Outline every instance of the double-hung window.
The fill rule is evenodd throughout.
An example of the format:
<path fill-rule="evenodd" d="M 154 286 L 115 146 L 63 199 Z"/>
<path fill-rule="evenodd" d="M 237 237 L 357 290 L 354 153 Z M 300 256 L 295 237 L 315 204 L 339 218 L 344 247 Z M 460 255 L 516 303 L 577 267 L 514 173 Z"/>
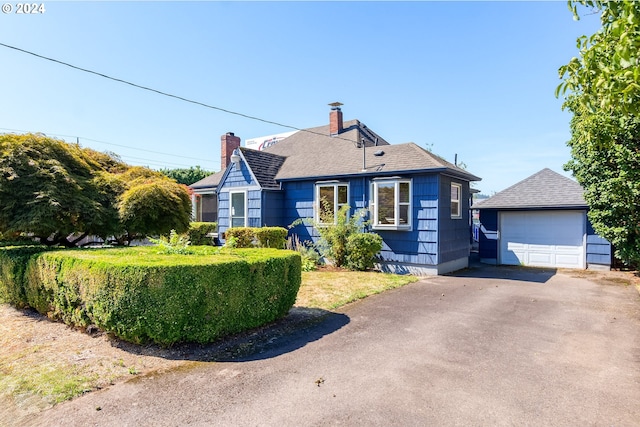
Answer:
<path fill-rule="evenodd" d="M 315 218 L 317 223 L 322 224 L 333 224 L 337 223 L 337 215 L 340 208 L 348 204 L 348 196 L 349 188 L 347 183 L 318 183 L 316 186 L 316 201 Z"/>
<path fill-rule="evenodd" d="M 451 183 L 451 219 L 458 219 L 462 218 L 461 202 L 462 186 L 456 183 Z"/>
<path fill-rule="evenodd" d="M 412 209 L 411 204 L 412 197 L 411 180 L 401 179 L 390 179 L 386 180 L 376 180 L 371 183 L 371 201 L 372 223 L 373 228 L 380 229 L 405 230 L 410 230 L 412 225 L 411 216 Z"/>

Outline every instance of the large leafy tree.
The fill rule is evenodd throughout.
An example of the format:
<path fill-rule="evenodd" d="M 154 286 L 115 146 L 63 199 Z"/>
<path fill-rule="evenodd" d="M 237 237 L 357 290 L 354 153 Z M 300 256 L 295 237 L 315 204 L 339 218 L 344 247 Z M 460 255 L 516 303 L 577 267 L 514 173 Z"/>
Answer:
<path fill-rule="evenodd" d="M 565 166 L 585 189 L 585 198 L 590 207 L 589 218 L 596 232 L 613 243 L 618 257 L 625 261 L 640 263 L 640 121 L 637 116 L 640 111 L 640 2 L 626 1 L 615 2 L 595 1 L 569 2 L 575 16 L 579 4 L 600 9 L 601 13 L 602 28 L 590 37 L 583 36 L 577 40 L 581 58 L 574 58 L 566 65 L 560 68 L 560 76 L 563 80 L 557 91 L 565 95 L 564 107 L 573 113 L 571 124 L 572 137 L 569 142 L 572 158 Z"/>
<path fill-rule="evenodd" d="M 570 99 L 567 104 L 574 114 L 571 123 L 572 137 L 568 144 L 571 148 L 572 158 L 565 166 L 585 189 L 584 197 L 590 208 L 588 215 L 591 223 L 598 234 L 610 241 L 616 249 L 616 257 L 634 263 L 640 262 L 640 119 L 633 116 L 600 112 L 592 113 L 576 99 Z"/>
<path fill-rule="evenodd" d="M 629 0 L 620 1 L 581 0 L 568 2 L 575 18 L 579 20 L 578 9 L 579 5 L 595 8 L 601 11 L 602 28 L 590 37 L 583 36 L 578 39 L 577 45 L 581 56 L 572 58 L 568 64 L 560 68 L 560 74 L 564 81 L 557 89 L 557 94 L 573 93 L 578 95 L 577 102 L 592 112 L 599 111 L 637 115 L 640 111 L 640 2 Z"/>
<path fill-rule="evenodd" d="M 161 169 L 160 172 L 169 177 L 173 179 L 180 184 L 186 185 L 190 185 L 212 174 L 213 172 L 206 171 L 199 166 L 187 168 L 167 169 Z"/>
<path fill-rule="evenodd" d="M 146 179 L 142 178 L 135 181 L 122 195 L 119 207 L 120 216 L 129 239 L 142 236 L 166 234 L 171 230 L 181 233 L 187 231 L 191 217 L 191 199 L 184 186 L 167 179 Z"/>
<path fill-rule="evenodd" d="M 188 199 L 188 194 L 185 188 L 159 173 L 146 168 L 131 167 L 121 162 L 117 157 L 37 134 L 16 135 L 5 134 L 0 136 L 0 233 L 10 236 L 19 233 L 26 233 L 39 238 L 41 242 L 51 245 L 73 246 L 86 235 L 111 236 L 119 237 L 128 233 L 127 225 L 131 218 L 123 218 L 121 209 L 128 191 L 143 180 L 148 183 L 158 183 L 161 191 L 155 190 L 155 205 L 148 208 L 153 209 L 160 204 L 160 198 L 175 211 L 164 211 L 161 225 L 152 229 L 158 234 L 167 233 L 173 228 L 183 229 L 184 217 L 190 215 L 190 205 L 174 203 L 175 198 Z M 140 208 L 138 215 L 149 214 Z M 145 234 L 137 230 L 137 235 Z"/>

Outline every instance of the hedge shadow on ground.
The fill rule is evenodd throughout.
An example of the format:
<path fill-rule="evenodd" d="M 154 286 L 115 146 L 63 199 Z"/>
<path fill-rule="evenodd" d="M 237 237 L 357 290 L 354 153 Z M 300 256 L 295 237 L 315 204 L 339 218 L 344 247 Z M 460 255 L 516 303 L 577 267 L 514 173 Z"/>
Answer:
<path fill-rule="evenodd" d="M 146 356 L 150 355 L 163 357 L 167 359 L 201 362 L 241 362 L 261 360 L 272 358 L 294 351 L 337 331 L 350 322 L 348 315 L 315 308 L 293 307 L 285 317 L 270 324 L 245 332 L 227 337 L 210 344 L 183 343 L 164 349 L 154 344 L 142 346 L 115 339 L 112 341 L 112 345 L 130 353 Z"/>

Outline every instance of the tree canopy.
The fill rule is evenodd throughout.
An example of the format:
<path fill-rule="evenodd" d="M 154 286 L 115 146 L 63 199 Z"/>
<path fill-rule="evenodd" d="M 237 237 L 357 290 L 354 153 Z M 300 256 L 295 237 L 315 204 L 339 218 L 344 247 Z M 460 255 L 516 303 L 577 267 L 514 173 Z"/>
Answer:
<path fill-rule="evenodd" d="M 159 173 L 146 168 L 128 166 L 110 154 L 101 153 L 56 139 L 37 134 L 16 135 L 3 133 L 0 137 L 0 233 L 11 235 L 22 233 L 38 237 L 44 244 L 72 246 L 87 235 L 96 235 L 104 238 L 167 233 L 172 229 L 184 229 L 185 218 L 189 219 L 191 208 L 187 189 Z M 154 204 L 133 213 L 125 207 L 133 191 L 139 199 L 144 199 L 145 190 L 153 194 Z M 159 205 L 166 207 L 162 212 L 162 219 L 152 226 L 141 227 L 135 224 L 148 222 Z"/>
<path fill-rule="evenodd" d="M 579 19 L 578 5 L 600 9 L 602 28 L 593 35 L 579 37 L 576 43 L 581 56 L 572 58 L 568 64 L 560 68 L 560 76 L 564 81 L 557 88 L 557 95 L 571 93 L 578 96 L 577 102 L 593 112 L 597 110 L 614 113 L 635 114 L 640 113 L 640 2 L 629 0 L 619 1 L 581 0 L 568 2 L 576 20 Z"/>
<path fill-rule="evenodd" d="M 578 38 L 579 58 L 574 58 L 559 70 L 560 77 L 564 80 L 556 92 L 565 96 L 564 107 L 573 113 L 571 124 L 571 139 L 568 143 L 572 158 L 565 166 L 585 189 L 585 199 L 589 206 L 589 219 L 595 231 L 614 245 L 617 257 L 627 262 L 640 263 L 640 121 L 637 116 L 640 111 L 640 2 L 626 1 L 615 2 L 593 1 L 569 2 L 576 17 L 578 4 L 601 9 L 602 28 L 592 36 Z"/>
<path fill-rule="evenodd" d="M 190 185 L 214 173 L 204 170 L 199 166 L 194 167 L 187 168 L 167 169 L 161 169 L 160 172 L 169 177 L 173 179 L 177 182 L 186 185 Z"/>

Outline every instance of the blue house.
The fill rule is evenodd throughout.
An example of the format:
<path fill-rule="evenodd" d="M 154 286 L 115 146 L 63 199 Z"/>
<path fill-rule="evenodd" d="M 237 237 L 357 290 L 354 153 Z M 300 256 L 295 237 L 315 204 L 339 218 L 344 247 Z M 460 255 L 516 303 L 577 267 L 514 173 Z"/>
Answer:
<path fill-rule="evenodd" d="M 556 268 L 601 269 L 609 269 L 611 264 L 611 246 L 609 242 L 596 234 L 587 217 L 588 206 L 583 197 L 583 188 L 576 182 L 549 169 L 544 169 L 485 200 L 478 202 L 474 207 L 480 213 L 479 254 L 482 262 L 493 264 L 519 265 Z"/>
<path fill-rule="evenodd" d="M 350 205 L 352 214 L 365 208 L 370 230 L 383 238 L 383 248 L 379 257 L 379 267 L 385 271 L 423 275 L 442 274 L 467 267 L 470 248 L 470 182 L 481 179 L 413 143 L 390 144 L 358 120 L 344 122 L 339 104 L 333 104 L 328 125 L 302 130 L 261 151 L 240 147 L 239 138 L 232 134 L 222 135 L 223 171 L 191 186 L 195 194 L 216 194 L 218 230 L 220 234 L 230 227 L 288 226 L 300 218 L 314 218 L 317 223 L 328 217 L 335 216 L 342 205 Z M 290 231 L 302 240 L 317 240 L 317 233 L 311 225 L 299 225 Z"/>

